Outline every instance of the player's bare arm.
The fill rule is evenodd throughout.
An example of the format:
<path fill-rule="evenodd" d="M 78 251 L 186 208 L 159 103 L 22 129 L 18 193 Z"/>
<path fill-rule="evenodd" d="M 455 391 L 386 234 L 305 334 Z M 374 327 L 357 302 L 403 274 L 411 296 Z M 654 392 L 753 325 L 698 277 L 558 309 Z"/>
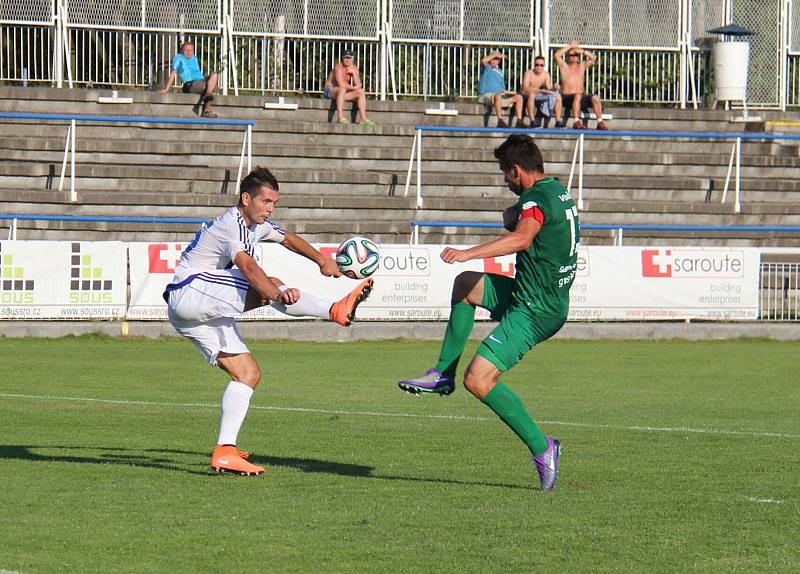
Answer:
<path fill-rule="evenodd" d="M 487 54 L 482 58 L 481 62 L 482 66 L 488 65 L 493 59 L 498 58 L 502 61 L 504 59 L 504 55 L 497 51 L 492 51 Z"/>
<path fill-rule="evenodd" d="M 282 298 L 283 293 L 270 279 L 258 264 L 254 258 L 244 251 L 239 251 L 234 258 L 234 263 L 248 281 L 251 287 L 265 300 L 280 301 L 285 302 Z"/>
<path fill-rule="evenodd" d="M 533 218 L 523 218 L 517 222 L 515 230 L 503 236 L 483 244 L 466 249 L 445 248 L 441 255 L 442 260 L 448 263 L 462 262 L 490 257 L 495 257 L 513 254 L 528 248 L 541 228 L 541 224 Z"/>
<path fill-rule="evenodd" d="M 305 240 L 305 239 L 294 233 L 286 232 L 285 237 L 281 244 L 284 247 L 307 258 L 315 263 L 319 266 L 321 274 L 330 277 L 338 277 L 342 275 L 335 262 L 332 258 L 326 257 Z"/>
<path fill-rule="evenodd" d="M 347 91 L 352 91 L 358 89 L 355 85 L 351 84 L 351 70 L 346 67 L 341 62 L 337 62 L 334 68 L 335 82 L 336 86 Z"/>
<path fill-rule="evenodd" d="M 170 73 L 167 82 L 165 86 L 161 91 L 163 93 L 168 93 L 170 89 L 176 80 L 177 78 L 177 71 L 173 69 Z"/>
<path fill-rule="evenodd" d="M 563 47 L 557 51 L 554 55 L 554 59 L 556 64 L 560 66 L 564 64 L 564 55 L 569 51 L 578 47 L 578 44 L 575 40 L 568 45 Z"/>
<path fill-rule="evenodd" d="M 597 55 L 581 48 L 580 53 L 587 58 L 582 62 L 584 69 L 588 69 L 595 64 L 597 60 Z"/>
<path fill-rule="evenodd" d="M 360 73 L 359 69 L 357 65 L 353 64 L 350 71 L 352 78 L 352 85 L 354 89 L 358 89 L 362 88 L 362 83 L 360 77 Z"/>

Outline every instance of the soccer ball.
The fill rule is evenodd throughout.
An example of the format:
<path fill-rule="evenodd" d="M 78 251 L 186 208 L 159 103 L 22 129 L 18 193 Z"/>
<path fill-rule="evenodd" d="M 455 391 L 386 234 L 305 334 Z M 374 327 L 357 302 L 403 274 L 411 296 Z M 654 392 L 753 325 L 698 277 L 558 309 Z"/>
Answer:
<path fill-rule="evenodd" d="M 380 254 L 377 245 L 368 238 L 360 236 L 355 236 L 347 239 L 340 244 L 336 253 L 336 263 L 341 272 L 348 277 L 355 279 L 363 279 L 373 274 L 379 268 Z"/>

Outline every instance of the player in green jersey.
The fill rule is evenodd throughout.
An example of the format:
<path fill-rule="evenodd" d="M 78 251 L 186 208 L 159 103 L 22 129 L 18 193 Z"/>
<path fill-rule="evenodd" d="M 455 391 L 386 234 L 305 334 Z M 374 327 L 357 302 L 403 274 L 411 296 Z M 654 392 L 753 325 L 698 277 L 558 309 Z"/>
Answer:
<path fill-rule="evenodd" d="M 542 490 L 550 490 L 555 486 L 560 442 L 544 435 L 525 408 L 517 394 L 498 379 L 536 345 L 557 333 L 566 320 L 569 303 L 569 291 L 575 276 L 580 231 L 577 209 L 570 195 L 558 181 L 546 175 L 540 150 L 529 136 L 515 133 L 494 151 L 508 187 L 520 200 L 504 212 L 504 221 L 509 233 L 485 243 L 466 249 L 445 248 L 440 256 L 446 263 L 452 263 L 516 254 L 516 277 L 468 271 L 460 273 L 453 284 L 452 307 L 437 365 L 417 378 L 400 381 L 399 387 L 408 393 L 449 395 L 454 390 L 456 368 L 473 327 L 475 307 L 484 307 L 499 324 L 481 344 L 464 375 L 465 388 L 490 408 L 511 428 L 528 447 L 539 476 Z"/>

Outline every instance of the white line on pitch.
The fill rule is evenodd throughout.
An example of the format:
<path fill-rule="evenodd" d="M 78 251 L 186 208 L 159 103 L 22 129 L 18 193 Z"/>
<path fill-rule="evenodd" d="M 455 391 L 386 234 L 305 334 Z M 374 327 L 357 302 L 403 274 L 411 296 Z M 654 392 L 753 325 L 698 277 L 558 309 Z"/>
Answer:
<path fill-rule="evenodd" d="M 752 497 L 748 500 L 755 503 L 772 504 L 782 504 L 786 501 L 776 499 L 772 499 L 770 498 L 766 499 L 754 498 Z"/>
<path fill-rule="evenodd" d="M 540 420 L 539 423 L 565 426 L 653 432 L 710 434 L 800 439 L 800 435 L 766 431 L 748 431 L 683 427 L 662 427 L 635 425 L 615 425 L 546 420 Z M 333 414 L 347 416 L 357 416 L 448 420 L 489 421 L 496 420 L 495 418 L 464 415 L 448 415 L 401 413 L 391 413 L 372 411 L 353 411 L 299 407 L 284 407 L 251 405 L 250 410 L 257 410 L 322 414 Z M 201 403 L 178 403 L 147 401 L 102 399 L 86 397 L 61 397 L 55 396 L 0 393 L 0 397 L 11 398 L 48 400 L 128 405 L 219 409 L 219 404 Z"/>

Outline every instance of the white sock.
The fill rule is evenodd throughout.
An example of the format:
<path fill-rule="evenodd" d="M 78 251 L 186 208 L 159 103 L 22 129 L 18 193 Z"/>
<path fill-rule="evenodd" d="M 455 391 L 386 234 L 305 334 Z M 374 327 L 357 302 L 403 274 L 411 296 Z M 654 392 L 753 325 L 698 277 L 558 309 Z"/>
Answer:
<path fill-rule="evenodd" d="M 236 445 L 238 433 L 243 423 L 249 407 L 249 402 L 254 390 L 247 385 L 237 381 L 230 381 L 222 396 L 221 403 L 221 410 L 220 429 L 217 444 L 227 444 Z"/>
<path fill-rule="evenodd" d="M 310 316 L 325 319 L 329 319 L 332 302 L 310 293 L 301 291 L 299 300 L 295 303 L 291 305 L 287 305 L 271 300 L 270 305 L 277 310 L 288 315 L 297 317 L 304 316 Z"/>

